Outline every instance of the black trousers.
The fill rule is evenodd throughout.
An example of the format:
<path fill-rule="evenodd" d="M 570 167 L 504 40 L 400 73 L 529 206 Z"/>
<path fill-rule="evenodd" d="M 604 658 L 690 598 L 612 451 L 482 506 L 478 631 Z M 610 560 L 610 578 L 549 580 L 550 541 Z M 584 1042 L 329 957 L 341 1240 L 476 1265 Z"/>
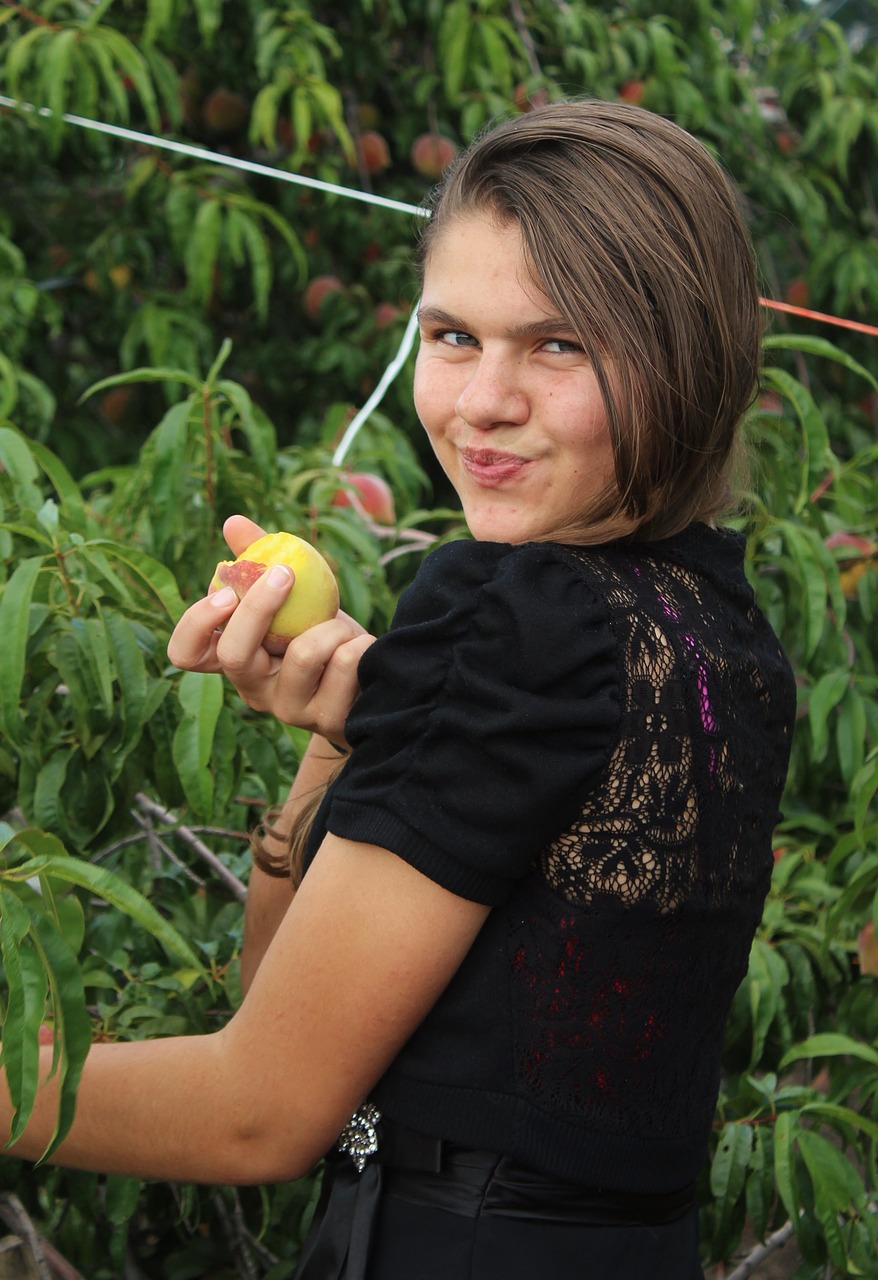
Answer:
<path fill-rule="evenodd" d="M 359 1174 L 349 1156 L 333 1153 L 327 1160 L 321 1197 L 295 1280 L 694 1280 L 704 1280 L 698 1256 L 698 1216 L 691 1187 L 665 1196 L 640 1196 L 595 1191 L 554 1180 L 500 1156 L 452 1147 L 396 1128 L 385 1142 L 385 1163 L 372 1159 Z"/>
<path fill-rule="evenodd" d="M 485 1211 L 470 1217 L 430 1205 L 414 1203 L 393 1191 L 391 1177 L 382 1193 L 366 1275 L 368 1280 L 704 1280 L 698 1254 L 698 1207 L 693 1207 L 678 1221 L 656 1225 L 603 1225 L 547 1222 L 503 1217 Z"/>

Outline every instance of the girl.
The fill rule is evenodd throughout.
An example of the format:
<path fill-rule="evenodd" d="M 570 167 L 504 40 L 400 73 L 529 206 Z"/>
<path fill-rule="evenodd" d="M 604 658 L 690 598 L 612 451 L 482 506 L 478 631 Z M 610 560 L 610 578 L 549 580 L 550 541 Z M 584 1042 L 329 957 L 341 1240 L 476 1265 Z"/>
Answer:
<path fill-rule="evenodd" d="M 271 570 L 240 603 L 224 590 L 190 607 L 168 650 L 178 667 L 225 672 L 249 704 L 314 731 L 278 829 L 257 845 L 246 923 L 244 1006 L 218 1034 L 92 1049 L 82 1079 L 76 1121 L 55 1159 L 82 1167 L 166 1178 L 245 1183 L 297 1177 L 327 1154 L 322 1200 L 297 1275 L 302 1280 L 573 1280 L 693 1280 L 700 1275 L 693 1183 L 704 1161 L 719 1083 L 721 1035 L 770 883 L 772 833 L 788 760 L 796 696 L 789 667 L 743 576 L 742 539 L 716 525 L 728 505 L 739 423 L 755 392 L 760 347 L 753 257 L 732 186 L 707 152 L 678 127 L 635 107 L 581 100 L 551 105 L 502 124 L 476 141 L 444 182 L 421 244 L 422 290 L 414 403 L 439 461 L 458 492 L 472 537 L 433 551 L 402 600 L 389 635 L 375 641 L 345 615 L 304 633 L 279 660 L 260 647 L 269 620 L 292 585 L 288 570 Z M 49 1084 L 15 1155 L 39 1155 L 51 1132 L 54 1096 Z M 225 529 L 235 554 L 261 531 L 238 516 Z"/>

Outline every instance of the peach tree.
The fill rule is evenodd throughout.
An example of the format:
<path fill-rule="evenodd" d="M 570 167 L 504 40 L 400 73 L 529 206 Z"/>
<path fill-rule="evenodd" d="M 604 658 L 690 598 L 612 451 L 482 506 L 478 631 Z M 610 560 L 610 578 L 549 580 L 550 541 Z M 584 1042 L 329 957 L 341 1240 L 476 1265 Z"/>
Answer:
<path fill-rule="evenodd" d="M 423 444 L 411 406 L 409 360 L 342 460 L 346 430 L 398 349 L 417 289 L 411 260 L 417 207 L 452 155 L 491 118 L 573 92 L 621 98 L 670 115 L 717 151 L 741 187 L 768 298 L 869 323 L 878 299 L 876 240 L 878 87 L 875 9 L 789 3 L 560 3 L 556 0 L 359 0 L 355 4 L 142 0 L 6 2 L 0 7 L 0 95 L 0 164 L 5 199 L 0 204 L 0 845 L 3 1058 L 23 1121 L 35 1086 L 34 1046 L 51 1024 L 66 1085 L 59 1130 L 69 1121 L 78 1070 L 90 1040 L 209 1030 L 235 1009 L 247 830 L 290 784 L 303 736 L 250 713 L 219 679 L 174 672 L 164 652 L 173 623 L 226 555 L 219 528 L 233 510 L 315 541 L 337 570 L 343 606 L 376 632 L 387 627 L 398 595 L 434 541 L 463 533 L 452 497 Z M 700 1189 L 706 1257 L 744 1279 L 756 1262 L 740 1256 L 743 1231 L 769 1248 L 795 1235 L 802 1278 L 875 1273 L 878 920 L 878 561 L 877 337 L 775 314 L 768 325 L 764 384 L 748 425 L 754 463 L 745 514 L 750 580 L 795 663 L 801 703 L 771 895 L 729 1028 L 711 1160 Z M 145 1276 L 289 1276 L 314 1183 L 252 1191 L 149 1185 L 5 1163 L 0 1178 L 52 1246 L 96 1280 L 135 1264 Z M 64 120 L 65 114 L 134 131 L 121 139 Z M 362 500 L 361 476 L 384 488 L 384 507 Z M 335 185 L 395 203 L 371 204 L 332 192 Z"/>

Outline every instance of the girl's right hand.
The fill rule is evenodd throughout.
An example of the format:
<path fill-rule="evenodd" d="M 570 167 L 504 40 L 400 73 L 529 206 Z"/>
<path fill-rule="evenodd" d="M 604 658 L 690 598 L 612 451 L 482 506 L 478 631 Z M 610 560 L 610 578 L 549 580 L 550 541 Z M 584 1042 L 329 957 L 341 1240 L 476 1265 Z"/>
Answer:
<path fill-rule="evenodd" d="M 275 566 L 259 579 L 240 602 L 231 588 L 221 588 L 189 607 L 175 628 L 167 652 L 172 663 L 180 669 L 222 673 L 233 683 L 243 700 L 254 709 L 271 713 L 284 722 L 315 732 L 339 745 L 347 745 L 343 726 L 358 692 L 357 670 L 359 659 L 375 638 L 341 610 L 334 619 L 311 628 L 292 641 L 282 657 L 270 655 L 261 645 L 273 616 L 293 587 L 294 575 L 287 569 Z M 236 556 L 264 532 L 245 517 L 233 516 L 224 524 L 224 536 Z"/>

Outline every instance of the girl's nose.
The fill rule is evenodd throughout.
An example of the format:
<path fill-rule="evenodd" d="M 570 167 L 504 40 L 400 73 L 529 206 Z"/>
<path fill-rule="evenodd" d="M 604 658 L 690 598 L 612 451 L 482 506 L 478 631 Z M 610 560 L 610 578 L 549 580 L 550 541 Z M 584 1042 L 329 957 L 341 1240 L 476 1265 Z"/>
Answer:
<path fill-rule="evenodd" d="M 518 361 L 489 357 L 483 352 L 476 368 L 457 399 L 455 410 L 467 425 L 484 430 L 503 425 L 523 425 L 530 416 L 529 400 L 521 385 Z"/>

